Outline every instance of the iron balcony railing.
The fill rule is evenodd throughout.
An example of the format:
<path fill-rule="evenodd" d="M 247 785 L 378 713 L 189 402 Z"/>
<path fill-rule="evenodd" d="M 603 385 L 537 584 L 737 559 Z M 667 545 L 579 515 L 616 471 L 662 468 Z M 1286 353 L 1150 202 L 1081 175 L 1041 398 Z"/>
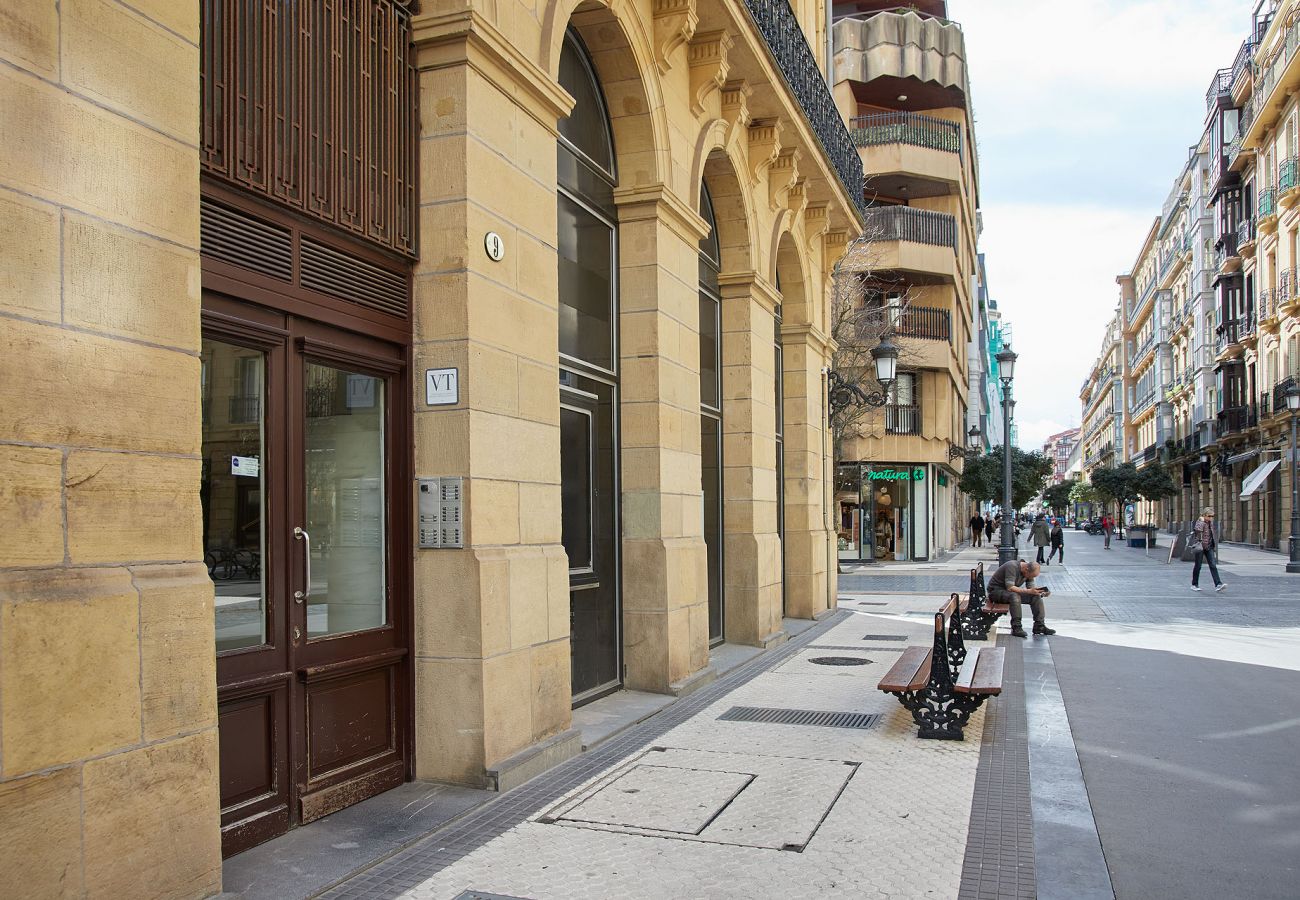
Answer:
<path fill-rule="evenodd" d="M 1287 376 L 1275 385 L 1272 392 L 1272 409 L 1279 412 L 1287 408 L 1286 401 L 1286 394 L 1288 390 L 1292 385 L 1297 383 L 1297 378 L 1294 376 Z"/>
<path fill-rule="evenodd" d="M 1300 16 L 1288 26 L 1285 33 L 1279 41 L 1277 49 L 1268 60 L 1256 60 L 1254 66 L 1254 82 L 1252 95 L 1243 112 L 1244 121 L 1241 127 L 1246 130 L 1271 99 L 1271 95 L 1279 77 L 1300 48 Z M 1263 36 L 1261 31 L 1255 35 L 1256 41 Z"/>
<path fill-rule="evenodd" d="M 864 216 L 867 232 L 876 241 L 907 241 L 951 248 L 955 253 L 957 230 L 955 217 L 948 214 L 902 206 L 887 206 L 869 208 Z"/>
<path fill-rule="evenodd" d="M 1259 216 L 1262 218 L 1274 214 L 1276 210 L 1276 190 L 1273 188 L 1266 188 L 1259 191 L 1258 204 Z"/>
<path fill-rule="evenodd" d="M 1260 290 L 1256 300 L 1256 309 L 1259 319 L 1270 318 L 1274 310 L 1275 298 L 1274 293 L 1269 290 Z"/>
<path fill-rule="evenodd" d="M 1217 435 L 1221 437 L 1248 429 L 1253 426 L 1254 413 L 1250 406 L 1227 407 L 1218 413 L 1216 427 Z"/>
<path fill-rule="evenodd" d="M 858 147 L 902 144 L 960 154 L 962 153 L 962 136 L 960 127 L 955 123 L 939 118 L 911 112 L 885 112 L 856 117 L 850 120 L 850 135 Z"/>
<path fill-rule="evenodd" d="M 1293 188 L 1300 184 L 1300 161 L 1294 155 L 1285 159 L 1280 163 L 1278 171 L 1278 192 L 1284 192 Z"/>
<path fill-rule="evenodd" d="M 1291 302 L 1300 288 L 1298 277 L 1300 273 L 1297 268 L 1294 267 L 1280 271 L 1274 309 L 1278 308 Z"/>
<path fill-rule="evenodd" d="M 1231 69 L 1230 86 L 1236 83 L 1238 79 L 1250 69 L 1257 44 L 1253 39 L 1247 38 L 1240 46 Z"/>
<path fill-rule="evenodd" d="M 255 423 L 259 421 L 261 412 L 261 398 L 257 396 L 229 396 L 228 421 L 233 424 Z"/>
<path fill-rule="evenodd" d="M 864 210 L 864 176 L 860 157 L 800 26 L 787 0 L 745 0 L 745 4 L 785 80 L 801 107 L 805 117 L 848 195 L 860 212 Z"/>
<path fill-rule="evenodd" d="M 1258 406 L 1259 412 L 1260 419 L 1271 417 L 1273 410 L 1278 408 L 1271 404 L 1273 393 L 1266 391 L 1260 393 Z"/>
<path fill-rule="evenodd" d="M 1256 318 L 1253 310 L 1248 310 L 1238 319 L 1238 339 L 1243 340 L 1248 338 L 1254 334 L 1256 326 Z"/>
<path fill-rule="evenodd" d="M 1206 94 L 1207 111 L 1212 111 L 1221 96 L 1230 95 L 1233 79 L 1233 70 L 1229 68 L 1223 68 L 1216 71 Z"/>
<path fill-rule="evenodd" d="M 888 404 L 885 409 L 886 432 L 892 434 L 917 435 L 921 434 L 921 412 L 919 406 L 915 404 Z"/>
<path fill-rule="evenodd" d="M 1229 346 L 1238 342 L 1238 329 L 1237 320 L 1230 319 L 1223 322 L 1216 330 L 1216 348 L 1219 353 L 1224 352 Z"/>
<path fill-rule="evenodd" d="M 1131 415 L 1135 416 L 1143 412 L 1152 404 L 1156 397 L 1156 390 L 1150 390 L 1141 397 L 1136 400 L 1133 406 Z"/>
<path fill-rule="evenodd" d="M 1237 228 L 1236 237 L 1236 244 L 1238 247 L 1247 243 L 1255 239 L 1255 219 L 1247 217 L 1242 219 Z"/>
<path fill-rule="evenodd" d="M 1135 368 L 1139 363 L 1143 361 L 1146 355 L 1151 351 L 1155 344 L 1155 335 L 1153 331 L 1136 349 L 1130 365 Z"/>
<path fill-rule="evenodd" d="M 934 340 L 948 341 L 951 337 L 951 322 L 949 309 L 911 305 L 905 308 L 897 323 L 896 332 L 898 336 Z"/>

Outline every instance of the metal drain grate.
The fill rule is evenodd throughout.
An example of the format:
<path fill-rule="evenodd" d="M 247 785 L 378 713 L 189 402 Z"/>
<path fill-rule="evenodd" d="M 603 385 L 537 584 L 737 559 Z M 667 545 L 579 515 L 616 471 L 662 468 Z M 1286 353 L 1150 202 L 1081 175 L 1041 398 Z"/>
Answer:
<path fill-rule="evenodd" d="M 862 637 L 862 640 L 869 641 L 904 641 L 908 640 L 907 636 L 903 635 L 879 634 L 867 634 Z"/>
<path fill-rule="evenodd" d="M 870 714 L 851 712 L 823 711 L 800 709 L 750 707 L 737 706 L 728 710 L 718 717 L 720 721 L 760 722 L 764 723 L 864 729 L 873 727 L 881 718 L 881 714 Z"/>
<path fill-rule="evenodd" d="M 871 664 L 871 660 L 858 657 L 829 656 L 809 658 L 809 662 L 815 665 L 826 666 L 863 666 Z"/>

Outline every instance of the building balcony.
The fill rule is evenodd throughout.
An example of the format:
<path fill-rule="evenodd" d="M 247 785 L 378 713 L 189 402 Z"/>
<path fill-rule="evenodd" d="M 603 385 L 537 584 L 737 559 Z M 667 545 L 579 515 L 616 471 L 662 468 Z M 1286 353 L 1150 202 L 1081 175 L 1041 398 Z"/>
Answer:
<path fill-rule="evenodd" d="M 1239 332 L 1238 320 L 1232 319 L 1224 321 L 1216 330 L 1216 347 L 1217 355 L 1221 358 L 1238 352 L 1241 348 L 1241 338 Z"/>
<path fill-rule="evenodd" d="M 1294 155 L 1283 160 L 1279 165 L 1277 190 L 1278 194 L 1278 203 L 1281 209 L 1290 209 L 1300 197 L 1300 191 L 1295 190 L 1300 187 L 1300 161 Z"/>
<path fill-rule="evenodd" d="M 962 129 L 957 123 L 922 114 L 905 112 L 888 112 L 861 116 L 850 120 L 850 134 L 861 155 L 864 170 L 870 174 L 868 187 L 875 192 L 889 196 L 919 198 L 949 195 L 958 192 L 964 177 Z"/>
<path fill-rule="evenodd" d="M 910 305 L 904 309 L 895 328 L 897 337 L 948 342 L 951 340 L 951 312 L 944 308 Z"/>
<path fill-rule="evenodd" d="M 1220 103 L 1231 100 L 1231 90 L 1233 82 L 1233 70 L 1229 68 L 1223 68 L 1216 71 L 1212 79 L 1206 94 L 1207 112 L 1213 112 Z"/>
<path fill-rule="evenodd" d="M 1135 371 L 1140 368 L 1155 347 L 1155 335 L 1153 331 L 1135 350 L 1129 365 L 1130 370 Z"/>
<path fill-rule="evenodd" d="M 1277 209 L 1277 193 L 1275 188 L 1266 188 L 1258 191 L 1258 212 L 1260 220 L 1276 215 Z M 1262 231 L 1262 221 L 1260 227 Z"/>
<path fill-rule="evenodd" d="M 957 276 L 957 222 L 953 215 L 900 205 L 868 208 L 864 218 L 865 232 L 874 242 L 874 265 L 877 270 L 917 273 L 934 277 L 944 282 L 955 283 Z"/>
<path fill-rule="evenodd" d="M 1244 258 L 1253 258 L 1255 251 L 1256 242 L 1255 219 L 1247 217 L 1238 224 L 1236 235 L 1237 254 Z"/>
<path fill-rule="evenodd" d="M 1229 84 L 1231 93 L 1235 96 L 1239 96 L 1247 76 L 1251 74 L 1254 54 L 1257 44 L 1253 38 L 1247 38 L 1240 46 L 1230 70 Z"/>
<path fill-rule="evenodd" d="M 1287 376 L 1278 382 L 1271 391 L 1271 412 L 1287 412 L 1286 395 L 1291 386 L 1298 383 L 1298 379 L 1294 376 Z M 1262 409 L 1260 414 L 1263 415 Z"/>
<path fill-rule="evenodd" d="M 1216 436 L 1222 438 L 1248 430 L 1257 423 L 1257 416 L 1254 410 L 1248 406 L 1227 407 L 1218 413 L 1216 424 Z"/>
<path fill-rule="evenodd" d="M 1300 88 L 1300 16 L 1274 34 L 1266 47 L 1262 41 L 1256 52 L 1253 70 L 1252 95 L 1244 108 L 1242 129 L 1245 133 L 1245 146 L 1252 148 L 1260 146 L 1266 132 L 1276 127 L 1286 97 Z M 1263 31 L 1257 32 L 1255 39 L 1262 39 L 1270 29 L 1266 26 Z"/>
<path fill-rule="evenodd" d="M 922 414 L 919 405 L 913 404 L 888 404 L 885 408 L 885 428 L 887 434 L 910 435 L 921 435 Z"/>
<path fill-rule="evenodd" d="M 880 12 L 870 12 L 839 19 L 832 27 L 836 80 L 848 82 L 858 103 L 897 109 L 900 95 L 907 95 L 907 109 L 966 108 L 969 87 L 964 37 L 958 25 L 943 18 L 927 16 L 913 10 L 894 9 Z"/>
<path fill-rule="evenodd" d="M 1235 230 L 1222 234 L 1215 245 L 1215 267 L 1218 273 L 1222 275 L 1238 271 L 1241 266 L 1242 259 L 1238 244 L 1238 234 Z"/>
<path fill-rule="evenodd" d="M 1278 293 L 1265 289 L 1258 292 L 1255 305 L 1255 311 L 1258 318 L 1259 327 L 1264 328 L 1276 318 L 1277 312 L 1276 307 Z"/>
<path fill-rule="evenodd" d="M 1300 269 L 1294 267 L 1282 270 L 1279 274 L 1278 286 L 1272 310 L 1274 317 L 1294 313 L 1300 304 Z"/>
<path fill-rule="evenodd" d="M 864 187 L 861 161 L 818 63 L 787 0 L 745 0 L 745 5 L 826 156 L 847 195 L 861 212 L 864 202 Z"/>

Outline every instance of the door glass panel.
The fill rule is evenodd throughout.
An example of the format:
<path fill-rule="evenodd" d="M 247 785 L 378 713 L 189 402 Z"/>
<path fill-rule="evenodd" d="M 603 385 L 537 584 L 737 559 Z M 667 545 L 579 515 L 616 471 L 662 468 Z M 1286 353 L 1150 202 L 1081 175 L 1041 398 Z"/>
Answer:
<path fill-rule="evenodd" d="M 561 353 L 607 370 L 614 369 L 612 315 L 614 298 L 613 265 L 614 229 L 566 196 L 560 195 L 558 202 L 559 349 Z"/>
<path fill-rule="evenodd" d="M 708 578 L 709 636 L 711 640 L 721 639 L 723 632 L 722 530 L 723 520 L 722 497 L 721 432 L 719 420 L 711 415 L 701 415 L 701 460 L 704 538 L 706 546 Z"/>
<path fill-rule="evenodd" d="M 204 528 L 204 558 L 215 586 L 216 651 L 220 652 L 261 645 L 266 642 L 266 596 L 264 576 L 265 526 L 264 426 L 266 357 L 263 352 L 204 338 L 201 353 L 202 417 L 202 471 L 200 491 Z"/>
<path fill-rule="evenodd" d="M 309 638 L 384 626 L 386 619 L 384 439 L 384 380 L 319 364 L 307 363 L 305 385 L 305 529 L 310 536 L 310 589 L 306 601 Z M 295 559 L 302 559 L 302 541 L 295 541 Z"/>
<path fill-rule="evenodd" d="M 592 493 L 593 433 L 591 416 L 583 411 L 561 407 L 562 531 L 562 542 L 568 557 L 570 571 L 591 571 L 593 567 L 592 551 L 593 513 Z"/>

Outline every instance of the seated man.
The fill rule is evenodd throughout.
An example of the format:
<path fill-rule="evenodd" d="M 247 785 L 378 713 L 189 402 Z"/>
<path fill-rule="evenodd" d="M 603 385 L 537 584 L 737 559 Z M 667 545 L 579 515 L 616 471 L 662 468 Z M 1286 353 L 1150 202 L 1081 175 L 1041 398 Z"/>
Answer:
<path fill-rule="evenodd" d="M 1011 635 L 1023 638 L 1027 636 L 1022 627 L 1022 599 L 1028 598 L 1033 617 L 1033 634 L 1049 635 L 1057 633 L 1045 624 L 1043 597 L 1048 593 L 1046 588 L 1034 588 L 1034 580 L 1041 572 L 1038 563 L 1019 560 L 1005 563 L 999 566 L 989 581 L 987 592 L 989 600 L 995 603 L 1006 604 L 1010 607 Z"/>

